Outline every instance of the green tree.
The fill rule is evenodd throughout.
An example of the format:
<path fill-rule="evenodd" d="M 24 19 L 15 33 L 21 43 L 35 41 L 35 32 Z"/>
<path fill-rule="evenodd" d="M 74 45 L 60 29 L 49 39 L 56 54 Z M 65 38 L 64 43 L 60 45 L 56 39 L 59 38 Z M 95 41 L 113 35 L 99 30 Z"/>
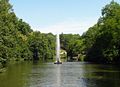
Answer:
<path fill-rule="evenodd" d="M 86 60 L 89 61 L 103 63 L 119 63 L 120 61 L 120 57 L 119 59 L 120 55 L 119 56 L 120 50 L 119 51 L 120 46 L 120 35 L 119 37 L 120 33 L 120 5 L 117 3 L 113 1 L 111 3 L 105 6 L 102 10 L 102 17 L 100 17 L 96 25 L 95 25 L 86 32 L 83 36 L 85 40 L 86 44 L 86 46 L 85 44 L 87 50 L 86 51 Z M 89 43 L 89 47 L 88 45 Z"/>
<path fill-rule="evenodd" d="M 74 34 L 61 34 L 60 37 L 61 48 L 65 50 L 66 50 L 67 54 L 67 57 L 70 57 L 70 60 L 72 60 L 74 56 L 78 56 L 78 54 L 80 54 L 83 50 L 83 46 L 82 48 L 83 42 L 83 41 L 80 36 L 81 35 L 76 34 L 72 35 Z"/>

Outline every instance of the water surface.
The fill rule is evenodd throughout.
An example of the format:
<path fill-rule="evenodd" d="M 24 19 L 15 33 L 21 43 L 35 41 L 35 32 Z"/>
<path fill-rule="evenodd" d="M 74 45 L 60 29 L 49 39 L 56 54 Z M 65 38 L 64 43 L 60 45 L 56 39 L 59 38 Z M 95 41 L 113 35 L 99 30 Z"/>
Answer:
<path fill-rule="evenodd" d="M 113 66 L 109 65 L 91 64 L 87 63 L 75 62 L 66 62 L 60 65 L 58 65 L 51 63 L 23 63 L 9 66 L 7 69 L 8 70 L 4 73 L 1 73 L 0 76 L 0 87 L 119 87 L 120 85 L 120 70 L 117 68 Z"/>

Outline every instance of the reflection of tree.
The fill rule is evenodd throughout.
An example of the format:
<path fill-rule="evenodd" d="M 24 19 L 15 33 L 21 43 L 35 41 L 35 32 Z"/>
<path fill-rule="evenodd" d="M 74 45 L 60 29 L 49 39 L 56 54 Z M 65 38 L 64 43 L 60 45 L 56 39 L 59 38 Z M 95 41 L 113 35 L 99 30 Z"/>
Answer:
<path fill-rule="evenodd" d="M 120 75 L 118 71 L 116 71 L 114 67 L 112 67 L 105 65 L 107 66 L 103 65 L 99 65 L 91 64 L 88 64 L 84 65 L 83 69 L 84 73 L 83 71 L 83 76 L 82 80 L 85 86 L 86 87 L 118 87 L 119 84 L 120 86 L 120 78 L 119 80 Z"/>
<path fill-rule="evenodd" d="M 15 66 L 10 66 L 8 67 L 6 72 L 4 74 L 0 75 L 0 87 L 25 87 L 28 83 L 27 84 L 28 80 L 28 75 L 31 71 L 31 67 L 30 63 L 22 63 L 20 64 L 15 64 Z"/>

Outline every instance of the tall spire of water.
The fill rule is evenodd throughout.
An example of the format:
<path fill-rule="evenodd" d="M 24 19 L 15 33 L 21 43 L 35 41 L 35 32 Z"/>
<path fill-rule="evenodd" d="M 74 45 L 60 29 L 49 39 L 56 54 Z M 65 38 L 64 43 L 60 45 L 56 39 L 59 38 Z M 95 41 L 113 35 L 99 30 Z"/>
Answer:
<path fill-rule="evenodd" d="M 56 60 L 55 64 L 62 64 L 61 60 L 60 59 L 60 41 L 59 34 L 57 34 L 56 37 Z"/>
<path fill-rule="evenodd" d="M 60 43 L 59 38 L 59 34 L 57 34 L 56 41 L 56 60 L 59 61 L 60 61 Z"/>

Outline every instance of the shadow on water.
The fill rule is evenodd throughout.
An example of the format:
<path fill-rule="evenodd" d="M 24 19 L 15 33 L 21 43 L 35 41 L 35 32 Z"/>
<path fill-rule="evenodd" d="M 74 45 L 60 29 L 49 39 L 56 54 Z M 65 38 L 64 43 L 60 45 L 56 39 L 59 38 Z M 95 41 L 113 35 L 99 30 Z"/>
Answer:
<path fill-rule="evenodd" d="M 118 87 L 120 84 L 120 77 L 119 79 L 120 75 L 120 70 L 114 66 L 108 65 L 99 65 L 91 64 L 93 65 L 89 64 L 84 66 L 84 71 L 83 78 L 81 78 L 83 81 L 85 85 L 85 87 Z"/>

